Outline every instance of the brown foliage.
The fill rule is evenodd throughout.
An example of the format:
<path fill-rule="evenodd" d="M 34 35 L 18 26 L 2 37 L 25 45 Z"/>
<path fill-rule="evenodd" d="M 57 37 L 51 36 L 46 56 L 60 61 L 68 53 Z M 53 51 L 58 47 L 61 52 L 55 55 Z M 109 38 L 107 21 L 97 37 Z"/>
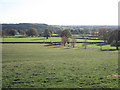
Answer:
<path fill-rule="evenodd" d="M 69 40 L 70 39 L 66 37 L 62 37 L 61 44 L 65 46 L 66 45 L 68 44 Z"/>
<path fill-rule="evenodd" d="M 74 39 L 73 38 L 71 45 L 73 48 L 74 48 L 76 44 L 76 40 Z"/>
<path fill-rule="evenodd" d="M 98 34 L 98 32 L 93 32 L 91 33 L 93 36 L 97 36 Z"/>

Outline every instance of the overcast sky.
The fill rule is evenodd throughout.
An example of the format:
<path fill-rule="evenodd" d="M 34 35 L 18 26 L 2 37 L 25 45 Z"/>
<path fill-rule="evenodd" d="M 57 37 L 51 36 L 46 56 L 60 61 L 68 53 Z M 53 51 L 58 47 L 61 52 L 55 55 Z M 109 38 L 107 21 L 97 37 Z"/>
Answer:
<path fill-rule="evenodd" d="M 120 0 L 0 0 L 0 23 L 45 23 L 51 25 L 117 25 L 118 23 L 118 1 Z"/>

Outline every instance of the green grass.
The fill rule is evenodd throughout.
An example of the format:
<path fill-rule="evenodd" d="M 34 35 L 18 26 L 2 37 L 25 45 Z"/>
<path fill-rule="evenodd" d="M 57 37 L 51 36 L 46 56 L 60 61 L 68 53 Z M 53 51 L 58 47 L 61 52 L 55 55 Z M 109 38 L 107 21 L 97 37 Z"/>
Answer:
<path fill-rule="evenodd" d="M 16 38 L 24 36 L 25 35 L 19 35 L 11 36 L 7 35 L 9 36 L 4 36 L 4 38 Z"/>
<path fill-rule="evenodd" d="M 52 41 L 53 42 L 61 42 L 61 37 L 51 37 L 48 39 L 47 39 L 44 37 L 27 37 L 25 38 L 2 38 L 2 41 L 5 42 L 44 42 L 44 41 L 48 42 Z M 103 40 L 87 40 L 87 42 L 103 42 Z M 83 39 L 76 39 L 77 42 L 85 42 L 85 40 Z M 69 40 L 72 41 L 72 39 Z"/>
<path fill-rule="evenodd" d="M 48 39 L 45 38 L 47 37 L 31 37 L 17 38 L 23 35 L 16 35 L 14 36 L 9 36 L 2 38 L 2 42 L 61 42 L 61 37 L 51 37 Z M 101 47 L 97 45 L 99 44 L 87 44 L 87 48 L 99 48 Z M 102 48 L 105 49 L 115 49 L 115 47 L 111 47 L 110 45 L 103 45 Z M 86 42 L 105 42 L 102 40 L 86 40 Z M 85 42 L 85 39 L 76 39 L 76 42 Z M 74 34 L 73 37 L 75 36 L 75 37 L 79 38 L 82 36 L 78 34 Z M 78 47 L 82 47 L 82 43 L 77 43 L 76 46 Z M 70 39 L 70 43 L 72 40 L 70 37 Z M 52 35 L 56 35 L 58 34 L 54 34 Z M 68 44 L 70 45 L 72 44 Z"/>
<path fill-rule="evenodd" d="M 102 40 L 86 40 L 86 42 L 105 42 Z M 85 42 L 85 39 L 76 39 L 76 42 Z"/>
<path fill-rule="evenodd" d="M 49 47 L 44 44 L 3 44 L 3 52 L 2 56 L 3 60 L 2 61 L 2 68 L 3 76 L 2 74 L 3 80 L 2 87 L 5 88 L 11 87 L 12 88 L 117 88 L 118 86 L 118 78 L 106 77 L 107 76 L 113 74 L 117 74 L 118 66 L 118 51 L 99 51 L 99 49 L 91 49 L 93 50 L 87 49 L 81 49 L 75 48 L 61 47 L 55 46 Z"/>
<path fill-rule="evenodd" d="M 58 34 L 52 34 L 52 36 L 58 36 Z"/>
<path fill-rule="evenodd" d="M 44 37 L 28 37 L 26 38 L 2 38 L 2 42 L 61 42 L 61 37 L 51 37 L 48 39 L 47 39 Z M 87 44 L 87 48 L 99 48 L 101 47 L 97 45 L 99 44 Z M 105 49 L 114 49 L 117 47 L 112 47 L 109 45 L 103 45 L 102 48 Z M 86 42 L 105 42 L 102 40 L 88 40 Z M 76 39 L 76 42 L 84 42 L 86 41 L 83 39 Z M 82 47 L 82 44 L 84 43 L 76 43 L 77 48 L 78 47 Z M 70 39 L 70 43 L 72 41 L 72 39 Z M 70 45 L 72 44 L 68 44 Z"/>
<path fill-rule="evenodd" d="M 100 49 L 101 47 L 97 44 L 86 44 L 86 47 L 89 48 L 96 48 Z M 102 45 L 102 49 L 116 49 L 116 47 L 111 47 L 111 45 Z M 82 45 L 84 44 L 82 43 L 76 43 L 76 47 L 84 47 Z M 70 43 L 69 45 L 71 45 Z"/>
<path fill-rule="evenodd" d="M 51 42 L 49 41 L 56 42 L 60 42 L 61 40 L 61 38 L 59 37 L 51 37 L 48 39 L 47 39 L 44 37 L 28 37 L 26 38 L 2 38 L 2 41 L 5 42 Z"/>

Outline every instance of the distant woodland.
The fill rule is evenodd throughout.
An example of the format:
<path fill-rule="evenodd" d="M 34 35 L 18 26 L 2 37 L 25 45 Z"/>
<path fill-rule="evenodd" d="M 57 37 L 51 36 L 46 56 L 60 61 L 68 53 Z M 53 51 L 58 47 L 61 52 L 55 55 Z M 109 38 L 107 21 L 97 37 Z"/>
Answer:
<path fill-rule="evenodd" d="M 118 27 L 116 26 L 101 25 L 51 25 L 45 24 L 31 23 L 20 23 L 18 24 L 2 24 L 2 30 L 16 29 L 17 30 L 25 30 L 31 28 L 36 28 L 38 31 L 40 35 L 41 32 L 45 32 L 44 31 L 46 28 L 52 30 L 53 33 L 55 33 L 59 30 L 70 29 L 72 34 L 79 34 L 81 30 L 86 29 L 92 32 L 98 32 L 99 28 L 111 28 L 115 29 Z"/>

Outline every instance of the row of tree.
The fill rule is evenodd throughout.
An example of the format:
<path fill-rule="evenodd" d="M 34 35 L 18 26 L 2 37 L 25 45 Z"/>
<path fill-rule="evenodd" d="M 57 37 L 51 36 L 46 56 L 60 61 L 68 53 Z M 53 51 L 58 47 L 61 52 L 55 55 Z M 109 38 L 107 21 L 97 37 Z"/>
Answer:
<path fill-rule="evenodd" d="M 15 36 L 17 34 L 25 35 L 30 36 L 34 37 L 32 36 L 38 36 L 38 32 L 37 29 L 33 28 L 31 28 L 27 30 L 19 30 L 17 31 L 16 29 L 12 29 L 4 30 L 2 32 L 2 36 L 7 36 L 5 35 L 11 36 Z"/>
<path fill-rule="evenodd" d="M 2 32 L 2 36 L 8 35 L 9 36 L 15 36 L 17 34 L 25 35 L 33 37 L 34 36 L 39 36 L 38 30 L 34 28 L 29 28 L 31 29 L 21 30 L 12 29 L 4 30 Z M 60 37 L 64 37 L 64 36 L 69 38 L 69 37 L 73 36 L 72 35 L 69 29 L 65 29 L 67 30 L 62 30 L 64 31 L 60 30 L 62 31 L 58 33 Z M 46 39 L 49 39 L 47 38 L 53 36 L 52 35 L 52 30 L 48 29 L 45 29 L 44 33 L 42 34 L 41 35 L 45 37 L 46 37 Z"/>
<path fill-rule="evenodd" d="M 100 27 L 99 32 L 94 32 L 93 35 L 98 35 L 98 38 L 102 40 L 105 40 L 103 41 L 107 44 L 110 44 L 111 46 L 115 46 L 117 50 L 119 49 L 120 45 L 120 29 L 115 29 L 105 28 L 101 28 Z M 72 35 L 69 29 L 65 29 L 67 30 L 64 30 L 60 32 L 59 31 L 59 36 L 63 37 L 62 38 L 62 41 L 61 41 L 64 46 L 68 43 L 69 43 L 69 39 Z M 74 48 L 76 41 L 75 39 L 72 39 L 72 45 Z"/>
<path fill-rule="evenodd" d="M 38 36 L 39 35 L 39 36 L 46 36 L 48 40 L 48 37 L 50 37 L 53 31 L 54 32 L 54 30 L 50 30 L 50 29 L 45 29 L 45 31 L 44 32 L 38 32 L 38 30 L 36 28 L 25 29 L 25 30 L 7 29 L 7 30 L 4 30 L 2 31 L 2 36 L 5 36 L 5 35 L 10 35 L 10 36 L 13 36 L 15 35 L 18 34 L 18 33 L 22 35 L 32 36 L 33 37 L 33 36 Z M 74 35 L 76 32 L 77 34 L 89 34 L 89 30 L 88 29 L 77 29 L 77 30 L 70 30 L 70 29 L 66 29 L 64 32 L 62 32 L 63 30 L 59 30 L 55 33 L 58 34 L 58 36 L 62 37 L 61 35 L 65 36 L 62 33 L 65 33 L 66 30 L 69 30 L 70 33 L 73 33 Z M 94 36 L 95 34 L 93 34 Z M 74 32 L 74 33 L 73 32 Z M 93 33 L 94 33 L 94 32 Z"/>
<path fill-rule="evenodd" d="M 93 35 L 98 35 L 98 38 L 102 40 L 104 40 L 104 42 L 111 45 L 112 46 L 116 46 L 117 51 L 118 49 L 118 48 L 120 45 L 120 30 L 118 29 L 103 28 L 101 28 L 100 27 L 99 32 L 94 32 Z M 18 32 L 20 34 L 29 36 L 33 37 L 34 36 L 38 36 L 39 34 L 38 35 L 38 30 L 34 28 L 32 28 L 28 29 L 23 31 L 24 30 L 18 30 L 18 31 L 14 29 L 10 29 L 2 31 L 2 36 L 8 35 L 12 35 L 13 36 L 17 34 Z M 61 40 L 63 41 L 61 41 L 64 46 L 68 43 L 69 43 L 69 37 L 70 39 L 72 35 L 70 29 L 66 29 L 64 30 L 60 30 L 57 32 L 58 36 L 62 38 Z M 49 29 L 45 29 L 44 33 L 43 34 L 44 38 L 45 36 L 46 38 L 47 39 L 52 36 L 52 31 Z M 73 40 L 73 43 L 77 41 Z"/>

